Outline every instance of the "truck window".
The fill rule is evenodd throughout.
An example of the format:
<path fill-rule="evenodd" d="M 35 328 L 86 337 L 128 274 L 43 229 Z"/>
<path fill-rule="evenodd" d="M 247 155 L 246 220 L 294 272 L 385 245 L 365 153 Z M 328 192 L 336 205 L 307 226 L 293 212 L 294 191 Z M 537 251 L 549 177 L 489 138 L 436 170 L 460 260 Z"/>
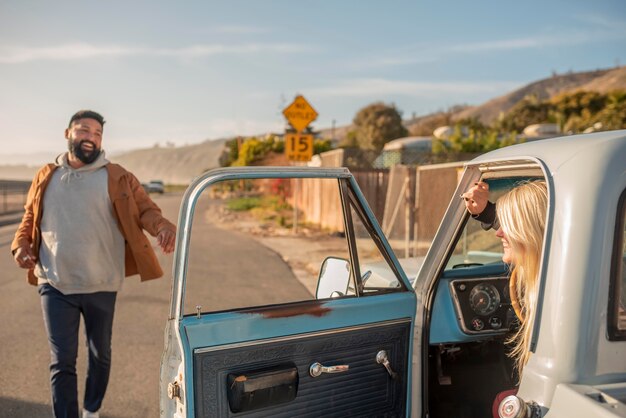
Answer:
<path fill-rule="evenodd" d="M 341 180 L 329 178 L 225 180 L 208 186 L 201 194 L 196 205 L 191 230 L 186 275 L 184 315 L 193 315 L 199 312 L 212 312 L 333 298 L 372 295 L 396 291 L 407 291 L 380 251 L 379 243 L 374 241 L 373 228 L 364 218 L 363 210 L 355 197 L 346 202 L 346 210 L 352 214 L 347 235 L 344 214 Z M 353 277 L 358 271 L 361 276 L 359 281 Z M 348 238 L 352 238 L 353 248 L 352 252 Z"/>
<path fill-rule="evenodd" d="M 608 327 L 610 340 L 626 340 L 626 189 L 622 194 L 619 201 L 616 222 L 616 229 L 614 241 L 614 248 L 612 257 L 611 278 L 611 283 L 609 297 Z"/>

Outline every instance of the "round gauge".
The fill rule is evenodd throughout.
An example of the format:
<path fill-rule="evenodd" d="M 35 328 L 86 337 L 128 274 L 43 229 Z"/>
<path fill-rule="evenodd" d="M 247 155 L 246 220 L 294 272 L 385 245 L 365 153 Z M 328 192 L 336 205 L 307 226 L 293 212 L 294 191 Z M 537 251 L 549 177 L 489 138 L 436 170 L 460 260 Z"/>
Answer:
<path fill-rule="evenodd" d="M 502 326 L 502 321 L 500 318 L 496 317 L 491 317 L 489 320 L 489 322 L 490 326 L 494 329 L 500 329 Z"/>
<path fill-rule="evenodd" d="M 484 323 L 481 319 L 477 318 L 473 318 L 472 321 L 472 325 L 473 329 L 477 331 L 481 331 L 484 327 Z"/>
<path fill-rule="evenodd" d="M 469 296 L 470 308 L 476 313 L 480 315 L 489 315 L 496 311 L 500 303 L 500 296 L 496 288 L 490 284 L 481 283 L 473 287 Z"/>

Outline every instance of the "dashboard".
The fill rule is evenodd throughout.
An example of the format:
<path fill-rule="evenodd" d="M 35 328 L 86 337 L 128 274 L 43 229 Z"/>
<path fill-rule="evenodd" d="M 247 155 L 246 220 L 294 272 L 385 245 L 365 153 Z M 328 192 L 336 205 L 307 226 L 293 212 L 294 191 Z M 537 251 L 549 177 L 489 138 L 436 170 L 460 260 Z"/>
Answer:
<path fill-rule="evenodd" d="M 517 318 L 512 308 L 509 293 L 508 267 L 502 263 L 495 263 L 486 265 L 461 269 L 447 270 L 439 281 L 434 299 L 429 330 L 429 345 L 440 344 L 469 342 L 504 335 L 517 325 Z"/>
<path fill-rule="evenodd" d="M 505 278 L 480 278 L 452 280 L 449 285 L 453 299 L 458 321 L 462 331 L 468 334 L 495 334 L 504 333 L 509 330 L 516 320 L 515 314 L 512 308 L 509 293 L 509 279 Z"/>

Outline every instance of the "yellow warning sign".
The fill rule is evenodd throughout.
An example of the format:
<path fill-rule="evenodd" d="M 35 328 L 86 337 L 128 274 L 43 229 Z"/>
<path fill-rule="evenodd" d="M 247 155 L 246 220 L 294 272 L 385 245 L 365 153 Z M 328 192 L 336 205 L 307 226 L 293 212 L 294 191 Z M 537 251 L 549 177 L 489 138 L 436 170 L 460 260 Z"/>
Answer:
<path fill-rule="evenodd" d="M 307 162 L 311 160 L 313 153 L 313 135 L 309 134 L 289 134 L 285 134 L 285 154 L 290 161 L 296 161 Z"/>
<path fill-rule="evenodd" d="M 318 114 L 302 95 L 298 95 L 290 105 L 283 110 L 283 114 L 291 125 L 297 132 L 301 132 L 313 121 L 317 118 Z"/>

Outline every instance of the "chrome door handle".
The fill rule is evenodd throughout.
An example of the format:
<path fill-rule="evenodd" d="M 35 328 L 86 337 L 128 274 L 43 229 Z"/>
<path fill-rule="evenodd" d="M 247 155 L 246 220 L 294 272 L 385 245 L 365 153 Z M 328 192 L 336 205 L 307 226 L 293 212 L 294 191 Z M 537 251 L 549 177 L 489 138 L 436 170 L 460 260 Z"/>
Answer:
<path fill-rule="evenodd" d="M 323 373 L 338 373 L 345 372 L 349 370 L 349 365 L 325 366 L 318 362 L 314 362 L 309 368 L 309 372 L 312 377 L 319 377 Z"/>
<path fill-rule="evenodd" d="M 382 364 L 386 369 L 393 380 L 397 379 L 398 377 L 397 373 L 392 370 L 387 354 L 385 350 L 382 350 L 377 353 L 376 357 L 376 361 L 378 364 Z"/>

